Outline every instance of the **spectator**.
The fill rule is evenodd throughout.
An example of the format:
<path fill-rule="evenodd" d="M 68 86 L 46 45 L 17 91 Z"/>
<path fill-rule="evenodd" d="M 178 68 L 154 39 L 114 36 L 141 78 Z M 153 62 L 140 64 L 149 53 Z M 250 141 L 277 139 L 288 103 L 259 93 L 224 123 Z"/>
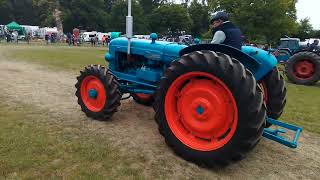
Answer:
<path fill-rule="evenodd" d="M 49 43 L 49 34 L 45 34 L 45 39 L 47 46 Z"/>
<path fill-rule="evenodd" d="M 10 33 L 6 33 L 7 43 L 11 42 L 11 34 Z"/>
<path fill-rule="evenodd" d="M 69 31 L 67 34 L 67 42 L 70 47 L 72 43 L 72 35 Z"/>
<path fill-rule="evenodd" d="M 104 46 L 106 42 L 106 36 L 105 34 L 102 38 L 102 45 Z"/>
<path fill-rule="evenodd" d="M 31 33 L 30 32 L 26 34 L 26 41 L 28 45 L 30 42 L 31 37 Z"/>
<path fill-rule="evenodd" d="M 95 36 L 95 41 L 94 45 L 97 46 L 99 41 L 98 36 Z"/>
<path fill-rule="evenodd" d="M 110 40 L 108 36 L 106 36 L 106 46 L 108 47 L 109 46 L 109 42 Z"/>
<path fill-rule="evenodd" d="M 263 48 L 263 50 L 268 51 L 269 51 L 269 45 L 267 44 L 265 44 Z"/>
<path fill-rule="evenodd" d="M 18 44 L 18 34 L 15 30 L 12 34 L 13 36 L 14 42 Z"/>
<path fill-rule="evenodd" d="M 50 37 L 51 44 L 52 43 L 56 42 L 55 41 L 55 34 L 53 32 Z"/>
<path fill-rule="evenodd" d="M 94 37 L 90 37 L 90 41 L 92 48 L 94 45 Z"/>

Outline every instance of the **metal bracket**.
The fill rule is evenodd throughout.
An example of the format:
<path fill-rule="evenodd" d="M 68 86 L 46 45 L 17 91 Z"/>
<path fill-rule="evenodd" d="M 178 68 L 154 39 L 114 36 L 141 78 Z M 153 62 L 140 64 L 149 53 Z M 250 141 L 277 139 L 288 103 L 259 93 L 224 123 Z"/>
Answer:
<path fill-rule="evenodd" d="M 300 127 L 289 124 L 277 120 L 271 119 L 273 118 L 268 118 L 267 121 L 269 123 L 276 126 L 281 127 L 276 129 L 265 128 L 264 130 L 263 137 L 264 137 L 279 143 L 291 148 L 296 148 L 298 140 L 302 131 L 302 128 Z M 287 134 L 286 130 L 285 129 L 295 132 L 295 134 L 293 138 L 292 138 L 293 140 L 288 139 L 280 134 Z"/>

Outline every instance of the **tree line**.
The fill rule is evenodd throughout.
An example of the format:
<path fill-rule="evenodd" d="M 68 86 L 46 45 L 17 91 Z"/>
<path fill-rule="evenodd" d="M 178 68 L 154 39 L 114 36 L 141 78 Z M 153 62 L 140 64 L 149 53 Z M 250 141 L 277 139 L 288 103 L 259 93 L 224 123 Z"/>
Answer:
<path fill-rule="evenodd" d="M 137 34 L 148 34 L 151 32 L 156 32 L 163 35 L 177 35 L 183 32 L 190 34 L 196 37 L 207 38 L 212 38 L 209 22 L 213 12 L 224 10 L 229 13 L 232 21 L 241 28 L 246 37 L 252 41 L 269 43 L 277 41 L 281 37 L 285 36 L 298 37 L 303 39 L 320 35 L 320 31 L 313 30 L 308 18 L 297 22 L 296 7 L 297 0 L 190 0 L 183 0 L 181 4 L 173 4 L 174 0 L 133 0 L 134 32 Z M 125 17 L 127 14 L 127 0 L 0 0 L 0 24 L 6 24 L 12 21 L 28 25 L 53 26 L 63 27 L 64 32 L 69 32 L 74 28 L 84 29 L 89 31 L 93 30 L 106 32 L 113 31 L 125 31 Z"/>

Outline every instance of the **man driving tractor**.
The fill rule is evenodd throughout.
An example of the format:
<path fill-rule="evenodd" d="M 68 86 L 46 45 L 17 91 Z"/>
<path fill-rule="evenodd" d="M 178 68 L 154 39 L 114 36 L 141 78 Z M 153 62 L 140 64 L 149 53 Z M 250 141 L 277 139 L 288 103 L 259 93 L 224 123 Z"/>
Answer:
<path fill-rule="evenodd" d="M 231 46 L 240 50 L 242 45 L 242 34 L 241 30 L 230 22 L 228 14 L 225 12 L 218 12 L 212 19 L 210 23 L 213 27 L 213 38 L 211 42 L 213 44 L 223 44 Z"/>

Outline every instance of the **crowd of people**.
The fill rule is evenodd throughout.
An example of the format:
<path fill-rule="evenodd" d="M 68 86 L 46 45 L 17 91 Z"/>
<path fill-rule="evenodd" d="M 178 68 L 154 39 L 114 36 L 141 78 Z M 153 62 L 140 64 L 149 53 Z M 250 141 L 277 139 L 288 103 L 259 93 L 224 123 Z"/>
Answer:
<path fill-rule="evenodd" d="M 80 34 L 79 35 L 71 33 L 67 33 L 65 37 L 66 38 L 59 38 L 57 34 L 55 33 L 48 33 L 44 35 L 44 39 L 45 44 L 49 45 L 50 44 L 60 42 L 64 42 L 68 44 L 70 46 L 79 46 L 84 43 L 84 41 Z M 7 32 L 0 34 L 0 42 L 3 40 L 7 42 L 8 43 L 20 43 L 18 42 L 23 41 L 29 44 L 32 40 L 33 38 L 31 33 L 27 33 L 24 35 L 19 37 L 19 35 L 17 31 L 12 31 L 14 32 Z M 91 36 L 89 42 L 92 47 L 97 47 L 100 43 L 104 48 L 104 46 L 108 47 L 110 40 L 111 39 L 107 36 L 105 35 L 99 40 L 98 36 Z"/>

